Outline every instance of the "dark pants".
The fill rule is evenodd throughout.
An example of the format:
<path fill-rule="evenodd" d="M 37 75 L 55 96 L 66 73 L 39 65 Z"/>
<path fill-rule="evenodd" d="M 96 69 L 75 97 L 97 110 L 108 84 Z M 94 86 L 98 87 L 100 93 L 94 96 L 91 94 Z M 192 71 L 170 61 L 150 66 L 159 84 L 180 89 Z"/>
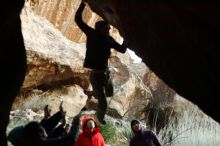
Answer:
<path fill-rule="evenodd" d="M 113 91 L 113 86 L 111 78 L 110 71 L 106 70 L 102 71 L 92 71 L 90 75 L 90 81 L 92 85 L 93 89 L 93 94 L 98 100 L 98 105 L 96 113 L 97 118 L 101 121 L 100 122 L 103 120 L 105 115 L 107 111 L 107 97 L 113 96 L 114 90 Z"/>

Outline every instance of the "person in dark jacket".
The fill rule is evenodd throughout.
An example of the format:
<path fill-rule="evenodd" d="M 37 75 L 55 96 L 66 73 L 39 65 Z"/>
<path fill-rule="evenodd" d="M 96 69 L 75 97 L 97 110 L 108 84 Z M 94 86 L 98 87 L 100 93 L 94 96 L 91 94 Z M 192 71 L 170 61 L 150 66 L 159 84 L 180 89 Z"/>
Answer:
<path fill-rule="evenodd" d="M 96 22 L 95 27 L 95 29 L 92 28 L 85 23 L 82 19 L 82 13 L 86 5 L 84 1 L 82 1 L 76 13 L 75 17 L 75 21 L 76 23 L 82 31 L 86 34 L 87 38 L 86 47 L 86 54 L 84 63 L 84 67 L 91 69 L 90 79 L 93 89 L 93 94 L 98 100 L 98 105 L 96 113 L 96 115 L 100 123 L 104 124 L 106 123 L 104 119 L 104 117 L 107 111 L 107 101 L 106 97 L 114 96 L 113 95 L 113 85 L 110 76 L 110 72 L 108 68 L 108 60 L 111 54 L 111 48 L 113 48 L 117 51 L 123 53 L 127 52 L 126 51 L 126 47 L 125 42 L 121 45 L 114 40 L 109 34 L 110 26 L 107 22 L 101 20 L 101 21 Z"/>
<path fill-rule="evenodd" d="M 100 130 L 97 125 L 95 120 L 92 118 L 87 117 L 82 120 L 82 133 L 80 133 L 77 139 L 75 144 L 72 146 L 105 146 L 105 144 L 104 139 L 101 133 L 100 134 Z"/>
<path fill-rule="evenodd" d="M 59 108 L 60 110 L 53 115 L 50 114 L 51 110 L 49 109 L 48 105 L 45 106 L 44 111 L 44 117 L 41 121 L 40 123 L 33 121 L 24 126 L 23 125 L 17 126 L 10 131 L 7 137 L 8 140 L 15 146 L 23 146 L 22 139 L 23 141 L 24 136 L 22 136 L 25 128 L 30 130 L 31 133 L 33 131 L 35 135 L 32 137 L 36 137 L 40 138 L 37 136 L 40 132 L 41 134 L 41 135 L 46 137 L 48 139 L 54 138 L 53 139 L 65 136 L 66 135 L 67 135 L 65 128 L 66 121 L 65 118 L 66 113 L 63 109 L 63 103 L 62 101 Z M 31 126 L 27 126 L 28 125 L 33 125 Z M 29 140 L 32 142 L 35 142 L 33 141 Z M 61 124 L 58 123 L 62 122 L 61 123 Z M 29 128 L 26 127 L 31 127 Z M 32 134 L 28 135 L 29 136 Z M 37 127 L 39 128 L 36 128 Z"/>
<path fill-rule="evenodd" d="M 150 130 L 145 130 L 142 126 L 139 120 L 135 119 L 134 118 L 131 122 L 131 128 L 134 134 L 134 136 L 130 141 L 130 146 L 155 146 L 153 145 L 158 146 L 162 146 L 159 141 L 156 135 Z"/>
<path fill-rule="evenodd" d="M 7 136 L 7 140 L 11 142 L 11 144 L 13 144 L 15 146 L 22 146 L 21 139 L 22 134 L 24 127 L 23 125 L 18 125 L 20 126 L 17 126 L 10 131 Z"/>
<path fill-rule="evenodd" d="M 59 135 L 65 131 L 63 127 L 63 122 L 58 126 L 57 126 L 60 121 L 65 118 L 65 112 L 63 111 L 62 102 L 60 105 L 60 111 L 51 116 L 50 112 L 52 111 L 48 108 L 48 106 L 47 104 L 44 108 L 44 117 L 41 121 L 40 123 L 41 125 L 44 129 L 46 133 L 47 136 L 53 138 L 60 136 Z M 21 143 L 21 138 L 24 128 L 24 126 L 23 125 L 19 125 L 14 128 L 8 133 L 7 138 L 14 146 L 22 146 Z"/>
<path fill-rule="evenodd" d="M 21 139 L 22 146 L 73 146 L 76 140 L 76 138 L 78 134 L 80 123 L 79 125 L 80 115 L 81 113 L 79 114 L 73 118 L 71 129 L 69 133 L 64 136 L 55 138 L 49 138 L 43 126 L 38 122 L 34 121 L 30 122 L 26 125 L 25 126 L 22 133 L 22 141 Z"/>

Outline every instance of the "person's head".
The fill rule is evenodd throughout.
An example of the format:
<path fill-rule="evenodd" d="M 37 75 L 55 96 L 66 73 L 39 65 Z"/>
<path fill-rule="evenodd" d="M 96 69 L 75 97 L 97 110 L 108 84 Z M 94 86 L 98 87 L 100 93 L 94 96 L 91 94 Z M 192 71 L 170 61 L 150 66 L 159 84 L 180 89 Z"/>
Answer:
<path fill-rule="evenodd" d="M 22 134 L 24 129 L 24 127 L 25 126 L 21 125 L 19 126 L 18 126 L 14 128 L 8 133 L 7 138 L 12 144 L 16 146 L 17 145 L 21 145 Z"/>
<path fill-rule="evenodd" d="M 47 138 L 47 135 L 45 130 L 38 122 L 34 121 L 31 121 L 33 122 L 29 122 L 24 128 L 23 133 L 24 138 L 31 142 L 36 141 L 43 140 Z"/>
<path fill-rule="evenodd" d="M 90 119 L 91 120 L 86 121 L 86 125 L 85 125 L 87 129 L 93 130 L 95 128 L 95 124 L 94 120 Z"/>
<path fill-rule="evenodd" d="M 110 26 L 106 21 L 100 20 L 102 21 L 97 21 L 95 24 L 95 30 L 99 32 L 101 34 L 105 36 L 109 35 Z"/>
<path fill-rule="evenodd" d="M 97 125 L 95 120 L 93 118 L 87 117 L 83 119 L 82 122 L 83 131 L 94 131 L 92 130 L 97 129 Z"/>
<path fill-rule="evenodd" d="M 137 119 L 133 119 L 131 122 L 131 128 L 134 133 L 137 133 L 141 131 L 142 127 L 140 121 Z"/>

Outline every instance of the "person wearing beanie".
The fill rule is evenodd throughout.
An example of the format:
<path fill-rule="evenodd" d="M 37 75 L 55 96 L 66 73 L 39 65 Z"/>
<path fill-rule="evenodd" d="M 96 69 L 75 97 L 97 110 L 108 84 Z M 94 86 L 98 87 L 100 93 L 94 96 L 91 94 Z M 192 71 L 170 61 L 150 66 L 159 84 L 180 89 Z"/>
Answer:
<path fill-rule="evenodd" d="M 147 130 L 142 127 L 141 122 L 137 119 L 133 119 L 131 122 L 131 128 L 134 134 L 135 135 L 131 138 L 130 142 L 130 146 L 155 146 L 153 145 L 158 146 L 162 146 L 159 141 L 156 135 L 151 130 Z"/>

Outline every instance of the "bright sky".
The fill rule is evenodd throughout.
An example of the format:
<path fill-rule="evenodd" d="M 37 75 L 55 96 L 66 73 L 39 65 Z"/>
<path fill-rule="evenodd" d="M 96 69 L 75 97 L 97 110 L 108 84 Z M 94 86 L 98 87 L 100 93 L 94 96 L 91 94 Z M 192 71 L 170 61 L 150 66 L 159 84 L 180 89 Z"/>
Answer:
<path fill-rule="evenodd" d="M 129 49 L 128 48 L 128 52 L 130 56 L 134 61 L 133 63 L 138 63 L 142 62 L 142 59 L 135 54 L 135 52 Z"/>
<path fill-rule="evenodd" d="M 134 60 L 133 63 L 138 63 L 142 62 L 142 59 L 136 55 L 134 51 L 133 51 L 128 48 L 127 47 L 128 53 L 133 60 Z M 123 43 L 123 39 L 122 36 L 120 41 L 119 41 L 121 45 Z"/>

